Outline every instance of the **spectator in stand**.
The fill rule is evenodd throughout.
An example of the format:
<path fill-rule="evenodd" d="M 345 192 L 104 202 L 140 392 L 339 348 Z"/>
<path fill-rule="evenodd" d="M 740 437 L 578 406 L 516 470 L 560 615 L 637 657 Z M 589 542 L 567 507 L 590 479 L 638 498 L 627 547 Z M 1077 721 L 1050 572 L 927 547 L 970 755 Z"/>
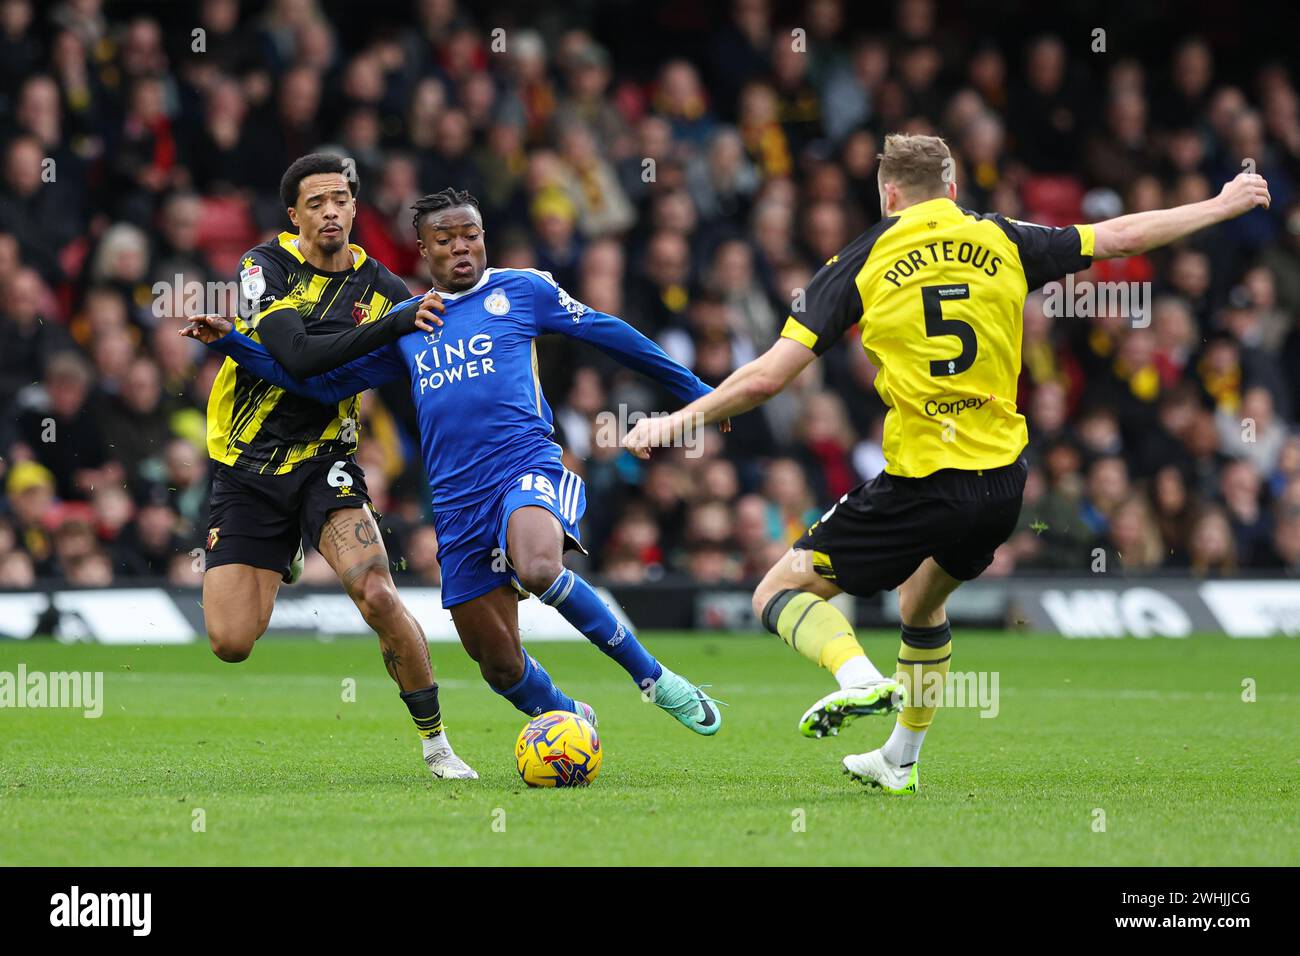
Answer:
<path fill-rule="evenodd" d="M 98 410 L 98 427 L 109 452 L 124 464 L 128 483 L 155 481 L 162 477 L 164 450 L 171 437 L 171 430 L 163 404 L 159 372 L 155 363 L 147 358 L 136 358 L 129 365 L 120 391 L 100 403 Z"/>
<path fill-rule="evenodd" d="M 1163 467 L 1155 474 L 1150 484 L 1150 495 L 1155 523 L 1166 553 L 1162 560 L 1165 565 L 1171 567 L 1186 567 L 1189 559 L 1187 552 L 1189 533 L 1192 522 L 1192 505 L 1184 475 L 1177 465 L 1170 464 Z"/>
<path fill-rule="evenodd" d="M 0 339 L 5 345 L 0 351 L 0 406 L 8 408 L 20 390 L 43 377 L 51 355 L 71 349 L 73 345 L 64 328 L 56 323 L 43 321 L 42 316 L 49 300 L 47 291 L 38 273 L 34 269 L 20 267 L 9 273 L 9 279 L 3 283 L 3 301 L 0 305 Z"/>
<path fill-rule="evenodd" d="M 35 550 L 0 550 L 0 579 L 22 583 L 35 574 L 94 581 L 143 573 L 174 582 L 194 580 L 188 552 L 204 544 L 203 410 L 219 362 L 174 334 L 188 284 L 235 278 L 240 252 L 285 229 L 278 177 L 294 158 L 321 148 L 345 149 L 358 165 L 360 188 L 353 241 L 419 289 L 428 285 L 410 230 L 410 202 L 422 192 L 452 186 L 474 192 L 499 228 L 490 235 L 495 265 L 545 269 L 586 305 L 627 318 L 713 383 L 772 342 L 822 263 L 878 219 L 877 157 L 883 135 L 896 129 L 938 131 L 955 147 L 960 205 L 1039 222 L 1085 222 L 1209 196 L 1250 157 L 1269 178 L 1274 204 L 1158 255 L 1095 264 L 1080 280 L 1148 283 L 1155 296 L 1150 328 L 1113 309 L 1091 318 L 1047 314 L 1038 295 L 1026 305 L 1018 405 L 1029 421 L 1032 474 L 1020 531 L 994 569 L 1085 568 L 1093 546 L 1122 552 L 1126 572 L 1167 565 L 1211 573 L 1299 567 L 1300 451 L 1300 393 L 1289 370 L 1300 366 L 1300 98 L 1291 74 L 1230 35 L 1180 40 L 1166 56 L 1083 56 L 1065 41 L 1095 26 L 1080 13 L 1056 11 L 1057 33 L 1024 38 L 1022 22 L 944 20 L 932 0 L 877 5 L 734 0 L 711 32 L 687 18 L 643 17 L 630 48 L 598 5 L 576 5 L 553 31 L 540 7 L 517 11 L 504 55 L 491 50 L 482 11 L 457 0 L 421 3 L 407 19 L 374 12 L 375 30 L 348 30 L 328 4 L 189 0 L 124 14 L 115 4 L 0 2 L 0 221 L 0 456 L 8 467 L 0 510 Z M 625 582 L 679 574 L 724 581 L 759 570 L 851 482 L 879 472 L 882 405 L 869 359 L 849 340 L 829 350 L 822 368 L 725 437 L 711 432 L 696 458 L 666 456 L 645 469 L 595 440 L 601 411 L 666 411 L 668 399 L 580 343 L 539 340 L 537 373 L 590 495 L 584 535 L 601 572 Z M 386 388 L 366 398 L 361 448 L 394 519 L 384 530 L 436 581 L 436 543 L 423 531 L 424 481 L 410 478 L 413 412 L 403 388 Z M 88 504 L 96 545 L 59 560 L 53 534 Z M 733 531 L 693 541 L 690 524 L 727 511 Z M 202 55 L 183 42 L 196 22 L 207 31 Z M 805 28 L 806 54 L 791 45 L 793 25 Z"/>
<path fill-rule="evenodd" d="M 1221 509 L 1213 506 L 1205 508 L 1196 518 L 1189 534 L 1189 555 L 1191 572 L 1198 577 L 1218 577 L 1230 575 L 1236 571 L 1238 562 L 1230 522 Z"/>
<path fill-rule="evenodd" d="M 17 461 L 10 467 L 5 484 L 5 492 L 12 515 L 12 534 L 18 548 L 28 556 L 35 571 L 44 577 L 56 573 L 52 526 L 55 516 L 55 479 L 48 469 L 33 461 Z"/>
<path fill-rule="evenodd" d="M 123 463 L 111 457 L 101 434 L 94 410 L 89 404 L 94 378 L 89 365 L 75 352 L 62 352 L 49 359 L 44 386 L 31 386 L 20 393 L 16 401 L 14 441 L 9 453 L 30 456 L 47 468 L 55 478 L 59 497 L 68 500 L 86 500 L 96 485 L 121 481 L 124 473 Z"/>
<path fill-rule="evenodd" d="M 0 226 L 15 236 L 25 258 L 48 283 L 64 280 L 63 253 L 76 236 L 82 217 L 75 191 L 62 183 L 58 175 L 57 161 L 47 156 L 40 140 L 35 135 L 21 134 L 10 140 L 4 154 L 3 186 L 0 190 Z"/>
<path fill-rule="evenodd" d="M 1165 557 L 1163 543 L 1147 502 L 1140 494 L 1132 494 L 1116 507 L 1109 525 L 1107 540 L 1111 550 L 1125 571 L 1150 571 L 1160 567 Z"/>
<path fill-rule="evenodd" d="M 1259 473 L 1250 461 L 1238 459 L 1225 465 L 1220 478 L 1221 498 L 1233 535 L 1235 552 L 1244 564 L 1257 565 L 1265 562 L 1272 531 L 1271 513 L 1261 502 L 1262 484 Z"/>
<path fill-rule="evenodd" d="M 768 463 L 763 489 L 763 493 L 768 502 L 767 513 L 769 533 L 774 539 L 790 541 L 802 534 L 820 515 L 802 467 L 793 458 L 781 458 Z"/>

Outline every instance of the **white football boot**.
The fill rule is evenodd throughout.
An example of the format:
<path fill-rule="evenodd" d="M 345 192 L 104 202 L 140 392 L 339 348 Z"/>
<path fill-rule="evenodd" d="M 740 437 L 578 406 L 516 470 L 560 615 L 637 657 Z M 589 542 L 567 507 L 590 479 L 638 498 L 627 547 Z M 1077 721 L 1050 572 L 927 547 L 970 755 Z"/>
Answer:
<path fill-rule="evenodd" d="M 423 739 L 424 759 L 433 776 L 438 779 L 478 779 L 478 774 L 454 752 L 444 731 L 432 737 Z"/>
<path fill-rule="evenodd" d="M 867 753 L 847 755 L 843 760 L 844 773 L 864 784 L 875 787 L 890 795 L 908 795 L 915 794 L 919 786 L 918 762 L 905 766 L 899 766 L 892 763 L 878 749 Z"/>

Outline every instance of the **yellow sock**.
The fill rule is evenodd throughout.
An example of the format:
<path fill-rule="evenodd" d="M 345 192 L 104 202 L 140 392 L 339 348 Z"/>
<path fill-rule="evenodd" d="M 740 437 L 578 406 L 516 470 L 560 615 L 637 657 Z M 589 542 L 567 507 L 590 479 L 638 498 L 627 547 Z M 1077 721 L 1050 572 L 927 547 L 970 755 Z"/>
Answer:
<path fill-rule="evenodd" d="M 763 615 L 763 623 L 800 654 L 819 666 L 824 667 L 833 674 L 848 661 L 856 657 L 865 657 L 865 653 L 857 640 L 852 626 L 843 614 L 823 599 L 812 593 L 790 589 L 782 592 L 772 599 Z"/>
<path fill-rule="evenodd" d="M 924 731 L 930 726 L 936 708 L 943 698 L 943 688 L 949 671 L 952 647 L 950 625 L 946 622 L 936 627 L 918 628 L 904 625 L 898 658 L 898 670 L 895 676 L 907 690 L 907 705 L 899 712 L 898 723 L 909 730 Z"/>

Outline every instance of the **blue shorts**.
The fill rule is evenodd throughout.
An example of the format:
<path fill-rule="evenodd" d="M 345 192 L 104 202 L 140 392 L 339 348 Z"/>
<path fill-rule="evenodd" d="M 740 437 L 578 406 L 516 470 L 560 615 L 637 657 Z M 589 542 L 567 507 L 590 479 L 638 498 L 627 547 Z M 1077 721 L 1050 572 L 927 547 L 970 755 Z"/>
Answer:
<path fill-rule="evenodd" d="M 445 609 L 461 604 L 506 584 L 513 584 L 522 597 L 527 594 L 514 574 L 507 552 L 507 529 L 510 516 L 518 508 L 533 506 L 542 507 L 551 512 L 560 522 L 566 537 L 565 548 L 583 550 L 578 525 L 585 511 L 585 487 L 581 478 L 556 461 L 537 465 L 502 482 L 490 497 L 462 508 L 435 512 L 434 523 L 441 574 L 441 602 Z"/>

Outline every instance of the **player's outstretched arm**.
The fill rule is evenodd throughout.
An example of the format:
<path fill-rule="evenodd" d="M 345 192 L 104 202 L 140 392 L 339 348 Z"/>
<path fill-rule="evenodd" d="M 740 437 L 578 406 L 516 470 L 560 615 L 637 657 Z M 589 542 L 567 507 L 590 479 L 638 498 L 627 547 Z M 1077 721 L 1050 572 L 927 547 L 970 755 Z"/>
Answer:
<path fill-rule="evenodd" d="M 378 319 L 341 332 L 308 334 L 301 315 L 292 307 L 277 308 L 263 314 L 257 325 L 259 337 L 269 353 L 295 378 L 304 380 L 340 367 L 373 351 L 391 344 L 404 335 L 417 330 L 434 331 L 424 316 L 434 311 L 441 312 L 445 307 L 437 292 L 429 292 L 420 300 L 411 300 Z M 434 323 L 441 326 L 441 319 L 435 318 Z"/>
<path fill-rule="evenodd" d="M 1241 173 L 1225 185 L 1218 197 L 1165 210 L 1155 210 L 1118 217 L 1094 225 L 1095 240 L 1093 259 L 1103 259 L 1136 255 L 1177 241 L 1203 229 L 1240 216 L 1258 207 L 1268 208 L 1271 201 L 1267 183 L 1262 176 L 1251 173 Z"/>
<path fill-rule="evenodd" d="M 575 328 L 572 324 L 559 326 L 561 331 L 569 332 L 600 349 L 626 367 L 657 381 L 685 403 L 710 393 L 710 388 L 691 371 L 668 356 L 659 345 L 619 318 L 603 313 L 590 311 L 589 320 L 581 323 Z"/>
<path fill-rule="evenodd" d="M 619 363 L 660 383 L 685 403 L 710 393 L 710 388 L 692 372 L 669 357 L 660 346 L 617 317 L 591 309 L 570 297 L 546 273 L 534 273 L 532 279 L 534 312 L 537 333 L 549 332 L 561 334 L 587 342 L 615 358 Z M 730 429 L 730 422 L 723 420 L 720 426 L 724 432 Z"/>
<path fill-rule="evenodd" d="M 734 372 L 716 388 L 670 416 L 642 419 L 624 439 L 623 445 L 637 457 L 648 458 L 651 448 L 660 446 L 686 428 L 703 426 L 716 421 L 725 420 L 757 407 L 782 391 L 812 362 L 817 355 L 806 346 L 792 339 L 782 337 L 765 353 Z"/>
<path fill-rule="evenodd" d="M 181 330 L 181 334 L 198 340 L 214 350 L 228 356 L 239 365 L 260 378 L 295 394 L 327 404 L 332 404 L 373 387 L 378 387 L 402 376 L 405 367 L 389 347 L 364 355 L 340 368 L 301 380 L 291 375 L 262 345 L 234 329 L 231 321 L 220 316 L 190 316 L 190 326 Z"/>

